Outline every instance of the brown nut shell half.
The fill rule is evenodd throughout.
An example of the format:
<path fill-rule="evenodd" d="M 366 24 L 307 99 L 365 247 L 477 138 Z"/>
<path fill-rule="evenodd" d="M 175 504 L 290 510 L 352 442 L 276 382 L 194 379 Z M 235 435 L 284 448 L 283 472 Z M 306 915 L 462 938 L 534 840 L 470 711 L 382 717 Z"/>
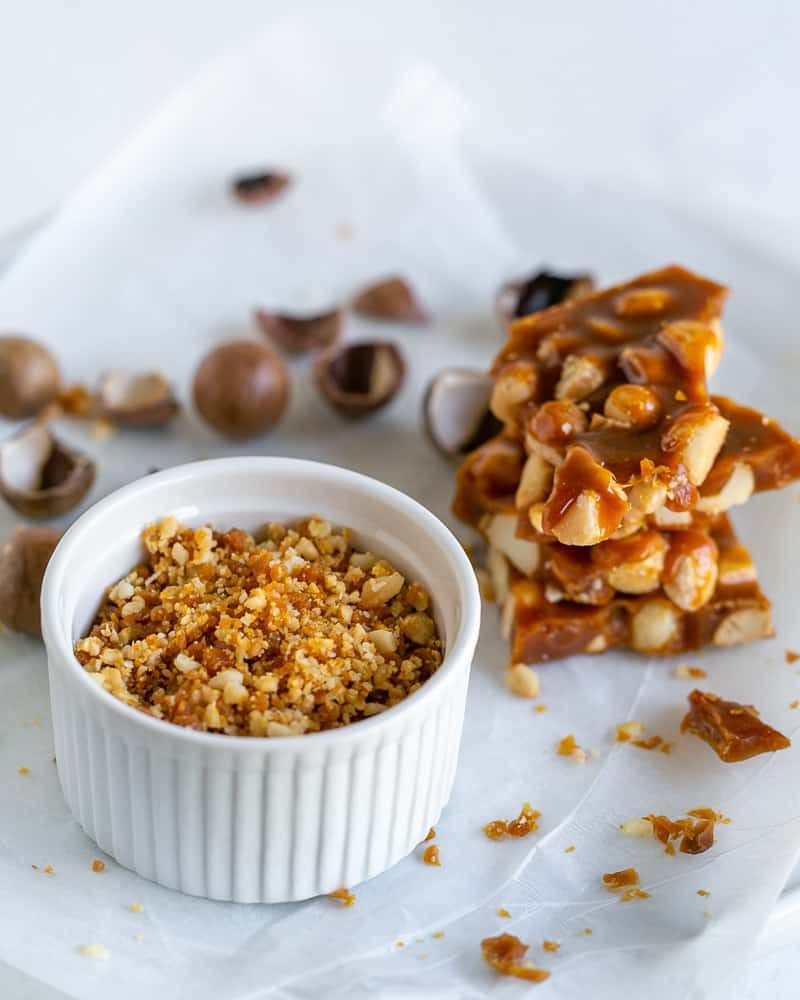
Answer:
<path fill-rule="evenodd" d="M 309 316 L 275 313 L 262 309 L 257 309 L 254 314 L 259 330 L 272 341 L 275 345 L 288 354 L 300 354 L 313 350 L 324 350 L 330 348 L 338 341 L 343 325 L 343 310 L 337 309 Z"/>
<path fill-rule="evenodd" d="M 560 275 L 556 273 L 542 270 L 524 278 L 509 281 L 500 288 L 496 300 L 496 311 L 499 323 L 503 329 L 514 319 L 535 313 L 567 300 L 578 298 L 592 291 L 595 283 L 593 277 L 587 274 Z"/>
<path fill-rule="evenodd" d="M 435 448 L 443 454 L 450 457 L 464 455 L 483 444 L 498 433 L 502 425 L 489 408 L 493 387 L 493 379 L 484 371 L 462 368 L 449 368 L 441 371 L 432 378 L 423 397 L 422 412 L 422 422 L 425 432 Z"/>
<path fill-rule="evenodd" d="M 94 482 L 96 467 L 90 458 L 64 444 L 53 435 L 45 423 L 34 422 L 0 444 L 0 492 L 9 505 L 22 514 L 33 519 L 45 519 L 55 517 L 70 511 L 85 497 Z"/>
<path fill-rule="evenodd" d="M 169 382 L 158 372 L 135 373 L 111 372 L 102 376 L 98 388 L 97 399 L 100 415 L 120 425 L 137 427 L 160 426 L 170 421 L 178 411 L 178 405 Z"/>
<path fill-rule="evenodd" d="M 262 171 L 240 175 L 235 178 L 231 185 L 231 191 L 235 198 L 241 202 L 249 204 L 266 204 L 276 199 L 287 189 L 291 182 L 291 176 L 285 173 L 276 171 Z"/>
<path fill-rule="evenodd" d="M 399 322 L 422 323 L 428 321 L 428 314 L 422 306 L 410 284 L 400 276 L 390 276 L 366 287 L 355 296 L 352 302 L 352 308 L 355 313 L 372 318 Z"/>
<path fill-rule="evenodd" d="M 46 526 L 19 527 L 0 545 L 0 623 L 11 630 L 41 638 L 40 590 L 46 566 L 61 536 L 61 532 Z"/>
<path fill-rule="evenodd" d="M 364 417 L 386 406 L 398 392 L 405 378 L 405 363 L 399 348 L 393 343 L 386 340 L 351 344 L 326 352 L 319 358 L 315 367 L 316 382 L 321 392 L 330 405 L 343 415 L 354 418 Z"/>
<path fill-rule="evenodd" d="M 195 406 L 200 414 L 214 429 L 231 438 L 246 438 L 267 431 L 281 419 L 289 400 L 290 390 L 289 374 L 283 359 L 265 344 L 256 341 L 242 340 L 222 344 L 210 351 L 200 363 L 194 377 L 193 391 Z"/>
<path fill-rule="evenodd" d="M 42 344 L 29 338 L 17 336 L 1 336 L 0 341 L 0 415 L 13 419 L 22 419 L 34 416 L 57 397 L 60 385 L 60 375 L 58 366 L 51 352 Z"/>

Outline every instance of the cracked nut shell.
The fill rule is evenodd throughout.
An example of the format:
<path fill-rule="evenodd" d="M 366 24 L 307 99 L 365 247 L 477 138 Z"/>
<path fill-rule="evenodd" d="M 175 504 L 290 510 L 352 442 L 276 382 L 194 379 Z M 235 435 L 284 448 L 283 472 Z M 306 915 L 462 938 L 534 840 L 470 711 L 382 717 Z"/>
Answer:
<path fill-rule="evenodd" d="M 45 424 L 36 422 L 27 426 L 0 445 L 0 492 L 9 505 L 24 515 L 34 519 L 45 519 L 58 516 L 71 510 L 84 498 L 94 482 L 96 467 L 90 458 L 59 441 Z"/>
<path fill-rule="evenodd" d="M 60 377 L 58 366 L 51 352 L 42 344 L 28 338 L 16 336 L 2 336 L 0 340 L 0 415 L 14 419 L 23 419 L 35 415 L 55 399 L 59 391 Z"/>
<path fill-rule="evenodd" d="M 273 313 L 259 308 L 255 313 L 255 319 L 260 331 L 282 350 L 290 354 L 301 354 L 311 350 L 320 350 L 332 347 L 337 341 L 340 335 L 343 323 L 343 311 L 336 309 L 306 317 L 287 314 Z"/>
<path fill-rule="evenodd" d="M 111 372 L 101 378 L 97 394 L 100 414 L 120 425 L 145 427 L 163 425 L 172 419 L 178 411 L 178 405 L 168 381 L 158 372 L 135 373 Z"/>
<path fill-rule="evenodd" d="M 330 405 L 345 416 L 356 418 L 365 416 L 375 412 L 388 404 L 400 389 L 405 376 L 405 363 L 398 347 L 390 341 L 375 341 L 352 344 L 327 352 L 320 357 L 315 368 L 315 374 L 318 387 Z"/>
<path fill-rule="evenodd" d="M 426 322 L 429 317 L 417 298 L 415 292 L 406 280 L 398 276 L 391 276 L 366 287 L 353 298 L 352 308 L 355 313 L 377 319 L 416 323 Z"/>
<path fill-rule="evenodd" d="M 6 539 L 0 548 L 0 623 L 11 630 L 36 637 L 41 637 L 40 591 L 45 568 L 61 536 L 61 532 L 49 527 L 19 527 Z"/>
<path fill-rule="evenodd" d="M 266 204 L 278 198 L 289 186 L 291 179 L 288 174 L 276 171 L 262 171 L 262 172 L 240 175 L 232 181 L 232 193 L 239 201 L 249 204 Z"/>
<path fill-rule="evenodd" d="M 590 274 L 561 275 L 546 271 L 540 271 L 526 278 L 509 281 L 503 285 L 497 295 L 496 310 L 500 325 L 504 329 L 511 320 L 535 313 L 567 300 L 577 298 L 589 293 L 594 287 L 594 280 Z"/>
<path fill-rule="evenodd" d="M 200 415 L 214 428 L 230 438 L 246 438 L 268 430 L 280 420 L 288 403 L 290 391 L 289 375 L 285 364 L 278 354 L 262 343 L 247 340 L 225 343 L 211 350 L 200 363 L 194 377 L 193 392 L 195 405 Z"/>
<path fill-rule="evenodd" d="M 426 390 L 422 406 L 422 417 L 423 427 L 432 444 L 443 454 L 451 457 L 467 454 L 497 434 L 502 426 L 501 422 L 492 414 L 489 405 L 493 388 L 493 379 L 483 371 L 461 368 L 449 368 L 443 370 L 433 377 Z"/>

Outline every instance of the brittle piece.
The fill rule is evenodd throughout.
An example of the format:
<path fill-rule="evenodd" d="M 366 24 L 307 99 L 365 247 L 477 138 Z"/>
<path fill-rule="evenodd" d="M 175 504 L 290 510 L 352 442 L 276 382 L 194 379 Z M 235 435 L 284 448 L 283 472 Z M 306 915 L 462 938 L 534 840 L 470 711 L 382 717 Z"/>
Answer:
<path fill-rule="evenodd" d="M 643 533 L 640 566 L 643 581 L 664 556 L 659 576 L 662 585 L 649 591 L 626 594 L 609 588 L 611 558 L 603 553 L 604 545 L 585 551 L 541 545 L 541 566 L 533 578 L 526 578 L 510 567 L 504 592 L 503 625 L 512 642 L 512 662 L 535 663 L 583 653 L 598 653 L 612 647 L 626 647 L 649 654 L 675 654 L 709 645 L 725 646 L 752 641 L 773 634 L 769 602 L 758 586 L 755 569 L 745 548 L 739 543 L 725 515 L 717 519 L 707 535 L 697 532 L 680 532 L 670 536 L 678 551 L 667 586 L 686 606 L 678 606 L 663 586 L 664 569 L 669 563 L 670 544 L 660 548 L 666 536 L 649 537 Z M 619 550 L 625 572 L 636 573 L 634 540 Z M 712 592 L 704 604 L 697 595 L 707 587 L 708 571 L 717 578 Z M 694 536 L 687 557 L 682 544 L 682 536 Z M 682 558 L 690 560 L 690 569 L 674 569 Z M 716 550 L 716 563 L 706 562 Z"/>
<path fill-rule="evenodd" d="M 681 731 L 694 734 L 708 744 L 725 763 L 738 762 L 757 755 L 790 747 L 790 740 L 781 733 L 762 721 L 757 710 L 752 706 L 724 700 L 716 695 L 694 689 L 688 697 L 690 708 L 681 725 Z"/>
<path fill-rule="evenodd" d="M 683 390 L 690 401 L 706 399 L 705 381 L 718 362 L 723 347 L 719 319 L 727 289 L 674 264 L 621 284 L 574 299 L 512 322 L 507 342 L 494 362 L 492 373 L 500 383 L 513 366 L 527 366 L 538 375 L 535 392 L 528 398 L 536 402 L 557 398 L 584 399 L 607 381 L 670 385 Z M 581 371 L 598 373 L 574 378 Z M 567 389 L 568 382 L 575 385 L 573 392 Z M 589 391 L 577 390 L 579 384 Z M 517 411 L 506 416 L 518 417 Z"/>

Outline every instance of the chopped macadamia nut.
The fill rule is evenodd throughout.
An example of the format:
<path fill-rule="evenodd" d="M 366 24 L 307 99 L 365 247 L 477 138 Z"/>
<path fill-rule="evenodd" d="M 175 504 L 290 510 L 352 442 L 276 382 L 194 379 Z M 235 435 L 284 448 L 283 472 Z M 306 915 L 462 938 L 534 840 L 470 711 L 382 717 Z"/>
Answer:
<path fill-rule="evenodd" d="M 382 712 L 407 697 L 438 669 L 443 653 L 427 591 L 376 554 L 351 550 L 350 531 L 313 516 L 291 527 L 270 524 L 255 537 L 237 528 L 222 532 L 206 527 L 188 528 L 170 516 L 143 531 L 144 552 L 141 563 L 110 588 L 88 636 L 77 641 L 74 652 L 82 665 L 106 691 L 128 704 L 164 720 L 193 729 L 235 735 L 277 738 L 336 728 Z"/>
<path fill-rule="evenodd" d="M 506 672 L 506 684 L 515 695 L 526 698 L 534 698 L 538 696 L 540 689 L 539 676 L 533 668 L 519 662 L 510 666 Z"/>
<path fill-rule="evenodd" d="M 111 956 L 111 951 L 104 945 L 97 943 L 92 943 L 81 946 L 80 953 L 83 957 L 96 960 L 107 961 Z"/>

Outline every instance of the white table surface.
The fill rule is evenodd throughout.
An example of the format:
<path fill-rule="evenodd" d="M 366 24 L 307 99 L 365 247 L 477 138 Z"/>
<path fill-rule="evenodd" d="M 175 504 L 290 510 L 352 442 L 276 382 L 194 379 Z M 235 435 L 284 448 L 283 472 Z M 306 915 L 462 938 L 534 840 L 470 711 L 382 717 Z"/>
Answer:
<path fill-rule="evenodd" d="M 800 89 L 800 6 L 774 0 L 707 0 L 695 4 L 661 1 L 609 0 L 601 5 L 577 0 L 480 3 L 470 0 L 384 5 L 353 0 L 338 5 L 357 33 L 362 17 L 385 18 L 387 47 L 398 32 L 414 32 L 421 53 L 437 62 L 455 83 L 467 75 L 484 74 L 488 85 L 502 70 L 504 39 L 522 32 L 530 41 L 530 88 L 507 113 L 541 135 L 541 169 L 651 191 L 727 228 L 733 238 L 760 244 L 780 258 L 798 258 L 800 206 L 796 180 L 800 143 L 795 111 Z M 285 6 L 260 0 L 236 0 L 223 4 L 207 0 L 141 0 L 134 5 L 104 3 L 99 0 L 12 0 L 4 9 L 0 46 L 0 128 L 4 138 L 0 191 L 0 234 L 23 226 L 57 206 L 133 130 L 194 73 Z M 755 953 L 750 980 L 740 994 L 747 1000 L 788 1000 L 798 994 L 797 922 L 779 914 L 768 928 Z M 51 1000 L 62 995 L 0 966 L 0 996 L 14 1000 Z M 454 17 L 467 25 L 468 44 L 454 45 L 448 26 Z M 305 3 L 310 31 L 314 28 L 314 3 Z"/>

